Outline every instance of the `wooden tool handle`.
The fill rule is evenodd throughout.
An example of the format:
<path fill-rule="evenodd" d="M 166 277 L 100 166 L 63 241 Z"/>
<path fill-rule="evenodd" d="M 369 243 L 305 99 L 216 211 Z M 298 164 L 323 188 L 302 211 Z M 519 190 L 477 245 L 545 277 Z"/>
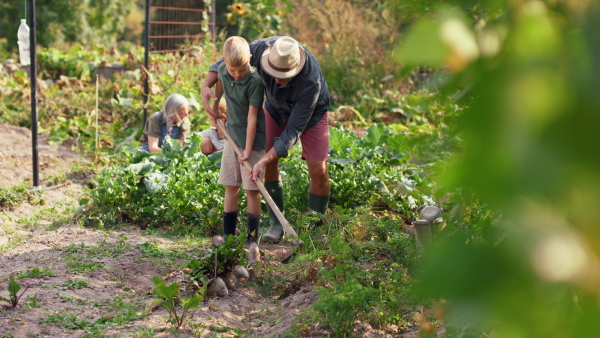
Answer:
<path fill-rule="evenodd" d="M 263 182 L 260 180 L 255 180 L 254 182 L 258 187 L 263 196 L 269 205 L 279 221 L 283 227 L 285 232 L 290 236 L 297 237 L 295 230 L 290 226 L 288 221 L 285 218 L 265 187 Z M 231 145 L 238 156 L 243 156 L 242 152 L 235 142 L 231 137 L 221 119 L 217 117 L 217 125 Z M 252 171 L 252 168 L 249 162 L 246 159 L 243 163 L 245 167 L 248 171 Z M 299 240 L 295 239 L 293 244 L 297 247 L 296 242 Z"/>

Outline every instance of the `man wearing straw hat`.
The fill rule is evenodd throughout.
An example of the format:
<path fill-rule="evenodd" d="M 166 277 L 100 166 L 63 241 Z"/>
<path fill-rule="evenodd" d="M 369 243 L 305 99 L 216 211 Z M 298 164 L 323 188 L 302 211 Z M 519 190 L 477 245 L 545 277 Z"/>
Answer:
<path fill-rule="evenodd" d="M 255 67 L 265 85 L 266 97 L 264 105 L 267 134 L 267 153 L 253 166 L 252 179 L 265 179 L 265 186 L 278 207 L 283 211 L 283 188 L 278 167 L 279 159 L 288 156 L 288 151 L 299 139 L 302 145 L 302 158 L 306 161 L 310 178 L 310 185 L 308 193 L 308 207 L 320 215 L 325 213 L 329 200 L 330 188 L 327 165 L 329 142 L 328 117 L 327 113 L 330 107 L 330 98 L 327 85 L 317 60 L 308 50 L 291 37 L 282 36 L 268 38 L 255 41 L 250 44 L 251 57 L 250 64 Z M 209 114 L 213 114 L 209 99 L 216 99 L 212 88 L 217 81 L 218 66 L 223 62 L 221 59 L 211 66 L 207 77 L 201 87 L 203 105 Z M 262 236 L 262 241 L 273 242 L 280 241 L 284 233 L 282 226 L 269 206 L 270 229 Z M 313 226 L 320 225 L 323 221 L 311 222 Z"/>

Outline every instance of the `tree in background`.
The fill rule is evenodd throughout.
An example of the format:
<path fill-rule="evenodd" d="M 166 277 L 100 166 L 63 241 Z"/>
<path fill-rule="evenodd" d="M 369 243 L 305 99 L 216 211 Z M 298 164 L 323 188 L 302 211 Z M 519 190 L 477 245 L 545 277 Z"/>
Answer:
<path fill-rule="evenodd" d="M 114 44 L 119 36 L 125 31 L 125 19 L 135 5 L 135 2 L 124 0 L 36 0 L 36 15 L 37 41 L 39 46 L 46 47 L 75 42 L 85 45 L 103 44 L 108 46 Z M 14 1 L 0 5 L 0 31 L 6 40 L 4 48 L 9 52 L 17 51 L 16 34 L 19 24 L 19 19 L 25 17 L 26 9 L 26 2 L 20 1 Z"/>

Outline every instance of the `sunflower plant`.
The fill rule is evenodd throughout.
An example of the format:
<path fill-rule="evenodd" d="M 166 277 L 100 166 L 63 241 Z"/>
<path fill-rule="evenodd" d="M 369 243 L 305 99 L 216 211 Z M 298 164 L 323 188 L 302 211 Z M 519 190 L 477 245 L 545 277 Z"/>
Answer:
<path fill-rule="evenodd" d="M 228 7 L 227 19 L 228 23 L 237 27 L 236 35 L 244 37 L 249 40 L 253 40 L 263 38 L 268 36 L 277 35 L 283 22 L 283 15 L 292 11 L 288 0 L 279 1 L 280 5 L 274 0 L 251 0 L 247 2 L 238 2 L 234 3 Z"/>

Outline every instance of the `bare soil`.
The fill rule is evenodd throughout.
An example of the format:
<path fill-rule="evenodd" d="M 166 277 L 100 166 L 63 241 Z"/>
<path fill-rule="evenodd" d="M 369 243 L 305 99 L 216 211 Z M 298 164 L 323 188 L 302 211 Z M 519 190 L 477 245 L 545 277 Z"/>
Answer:
<path fill-rule="evenodd" d="M 230 292 L 228 297 L 206 300 L 192 312 L 183 329 L 175 330 L 167 321 L 169 315 L 166 309 L 153 305 L 151 277 L 158 276 L 168 283 L 186 281 L 183 271 L 169 270 L 169 266 L 182 266 L 187 262 L 159 262 L 144 256 L 138 244 L 151 242 L 169 245 L 170 239 L 152 236 L 135 227 L 113 231 L 102 231 L 81 226 L 71 218 L 86 190 L 86 180 L 94 174 L 84 170 L 89 160 L 82 155 L 68 148 L 48 145 L 44 136 L 39 137 L 40 187 L 53 187 L 39 192 L 37 197 L 12 208 L 0 209 L 0 297 L 8 298 L 8 277 L 39 270 L 52 271 L 52 276 L 16 278 L 24 293 L 17 307 L 12 309 L 6 302 L 0 302 L 0 337 L 79 337 L 83 336 L 136 337 L 286 337 L 293 326 L 302 322 L 302 312 L 317 300 L 318 292 L 306 286 L 281 300 L 263 296 L 247 282 L 240 282 Z M 31 135 L 29 129 L 0 124 L 0 189 L 20 185 L 32 185 L 32 160 Z M 102 267 L 93 271 L 76 273 L 69 266 L 69 258 L 78 253 L 77 248 L 98 246 L 100 243 L 109 248 L 124 248 L 118 255 L 93 258 L 90 263 Z M 283 257 L 292 251 L 289 242 L 276 245 L 261 245 L 263 263 L 277 275 Z M 382 332 L 361 324 L 361 337 L 391 337 Z M 331 333 L 316 328 L 303 331 L 303 336 L 329 337 Z M 182 282 L 184 295 L 190 289 Z M 93 323 L 99 330 L 90 332 Z M 73 287 L 77 282 L 82 288 Z"/>
<path fill-rule="evenodd" d="M 104 336 L 194 336 L 198 337 L 246 335 L 258 337 L 282 337 L 300 311 L 315 302 L 317 295 L 316 291 L 305 288 L 281 301 L 263 297 L 242 283 L 225 298 L 208 300 L 192 312 L 183 330 L 174 331 L 167 321 L 169 312 L 152 304 L 156 299 L 151 297 L 152 277 L 159 276 L 168 283 L 184 280 L 184 274 L 179 271 L 165 271 L 165 266 L 144 258 L 136 244 L 149 242 L 168 243 L 169 239 L 150 236 L 135 228 L 107 232 L 82 227 L 69 219 L 79 205 L 78 200 L 84 197 L 86 172 L 77 172 L 78 164 L 88 161 L 85 157 L 67 148 L 48 145 L 44 136 L 39 137 L 40 187 L 64 185 L 53 189 L 41 191 L 38 198 L 0 212 L 0 297 L 8 298 L 8 277 L 24 274 L 37 268 L 51 270 L 54 276 L 16 279 L 25 292 L 16 308 L 9 308 L 7 302 L 0 302 L 0 337 L 79 337 L 87 332 L 84 322 L 94 323 L 103 318 L 111 318 L 122 313 L 121 309 L 128 308 L 145 315 L 124 325 L 109 325 L 101 331 Z M 31 136 L 29 129 L 0 124 L 0 187 L 6 188 L 18 185 L 32 185 L 33 175 Z M 75 273 L 68 268 L 66 258 L 76 247 L 93 246 L 99 243 L 130 248 L 116 257 L 104 257 L 93 259 L 93 263 L 101 264 L 103 268 L 91 272 Z M 289 246 L 263 246 L 264 261 L 273 260 L 273 269 Z M 80 289 L 68 288 L 70 282 L 83 281 L 88 285 Z M 71 316 L 71 322 L 50 319 Z M 67 219 L 55 219 L 58 214 L 67 215 Z"/>

